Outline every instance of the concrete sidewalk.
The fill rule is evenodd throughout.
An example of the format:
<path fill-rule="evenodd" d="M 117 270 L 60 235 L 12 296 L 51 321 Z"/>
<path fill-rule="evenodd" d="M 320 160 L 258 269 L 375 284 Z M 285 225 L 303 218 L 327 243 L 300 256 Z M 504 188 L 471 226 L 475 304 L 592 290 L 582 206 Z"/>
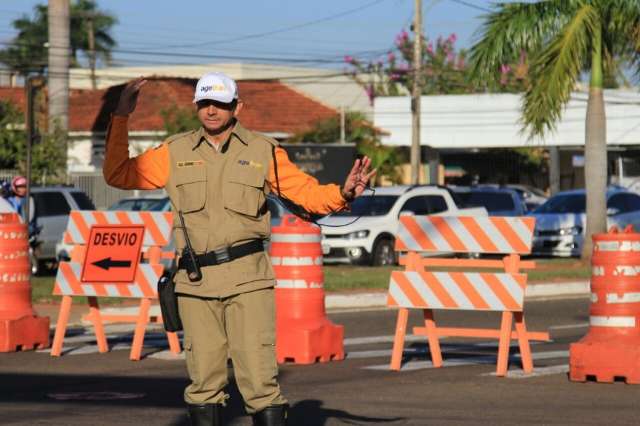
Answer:
<path fill-rule="evenodd" d="M 327 311 L 337 311 L 367 309 L 378 309 L 386 307 L 386 290 L 348 293 L 336 292 L 327 293 L 325 297 L 325 306 Z M 560 298 L 588 297 L 590 293 L 589 281 L 579 281 L 575 282 L 545 283 L 528 284 L 525 295 L 525 300 L 540 300 Z M 82 316 L 89 312 L 86 303 L 76 303 L 72 305 L 69 326 L 88 324 L 82 321 Z M 136 315 L 138 311 L 138 305 L 128 304 L 127 306 L 107 307 L 100 309 L 104 315 Z M 38 304 L 35 308 L 39 315 L 51 317 L 51 327 L 55 327 L 55 322 L 58 315 L 59 305 L 51 304 Z M 159 305 L 153 305 L 151 309 L 151 315 L 160 315 Z"/>

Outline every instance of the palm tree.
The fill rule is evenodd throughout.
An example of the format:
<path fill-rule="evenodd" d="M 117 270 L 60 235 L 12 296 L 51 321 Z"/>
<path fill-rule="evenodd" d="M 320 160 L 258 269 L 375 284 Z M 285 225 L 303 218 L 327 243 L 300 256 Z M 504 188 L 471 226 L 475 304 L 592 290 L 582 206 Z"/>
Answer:
<path fill-rule="evenodd" d="M 18 34 L 9 47 L 0 51 L 0 62 L 5 64 L 8 68 L 24 76 L 32 72 L 42 73 L 47 66 L 48 60 L 47 44 L 48 40 L 48 28 L 47 5 L 41 4 L 34 7 L 34 17 L 23 16 L 12 23 Z M 115 17 L 105 12 L 98 10 L 95 0 L 77 0 L 70 5 L 70 28 L 71 66 L 78 68 L 79 64 L 77 52 L 81 51 L 87 55 L 89 51 L 88 20 L 92 18 L 95 43 L 96 55 L 108 64 L 111 59 L 111 52 L 117 42 L 109 35 L 110 30 L 117 21 Z"/>
<path fill-rule="evenodd" d="M 606 121 L 603 93 L 603 74 L 615 75 L 620 58 L 631 58 L 629 65 L 638 66 L 638 37 L 640 25 L 640 0 L 549 0 L 532 3 L 500 3 L 486 16 L 486 20 L 479 33 L 479 40 L 471 49 L 471 73 L 476 81 L 494 82 L 500 66 L 513 60 L 524 52 L 530 57 L 530 84 L 523 95 L 522 112 L 523 130 L 533 138 L 553 131 L 581 75 L 586 72 L 590 74 L 589 92 L 586 117 L 585 154 L 585 176 L 587 199 L 587 223 L 582 255 L 584 260 L 591 256 L 591 234 L 606 231 L 606 196 L 607 174 Z"/>

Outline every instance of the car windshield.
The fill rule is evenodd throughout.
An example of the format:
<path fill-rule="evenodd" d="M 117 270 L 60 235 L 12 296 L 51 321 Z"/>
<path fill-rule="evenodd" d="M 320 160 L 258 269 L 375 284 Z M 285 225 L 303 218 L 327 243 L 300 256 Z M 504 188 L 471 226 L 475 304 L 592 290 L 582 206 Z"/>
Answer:
<path fill-rule="evenodd" d="M 514 210 L 515 206 L 511 195 L 507 193 L 482 191 L 470 191 L 465 197 L 465 205 L 469 206 L 484 207 L 488 212 L 492 212 L 510 210 Z"/>
<path fill-rule="evenodd" d="M 365 195 L 357 198 L 350 206 L 350 211 L 342 211 L 334 214 L 336 216 L 382 216 L 387 214 L 398 198 L 398 196 L 392 195 Z"/>
<path fill-rule="evenodd" d="M 586 208 L 586 199 L 585 194 L 566 194 L 562 195 L 557 195 L 552 197 L 536 209 L 535 208 L 534 213 L 584 213 Z"/>
<path fill-rule="evenodd" d="M 139 211 L 143 210 L 146 211 L 157 211 L 161 210 L 165 203 L 165 199 L 146 198 L 148 199 L 127 199 L 121 200 L 110 207 L 109 210 L 116 210 Z"/>

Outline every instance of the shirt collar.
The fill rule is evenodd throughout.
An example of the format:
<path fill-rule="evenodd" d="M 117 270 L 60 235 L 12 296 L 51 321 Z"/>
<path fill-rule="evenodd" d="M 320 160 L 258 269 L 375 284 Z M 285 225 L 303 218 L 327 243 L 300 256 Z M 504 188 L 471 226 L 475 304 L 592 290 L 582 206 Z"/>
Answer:
<path fill-rule="evenodd" d="M 251 132 L 245 128 L 236 120 L 231 135 L 235 135 L 239 141 L 246 145 L 247 145 L 251 137 Z M 202 125 L 194 135 L 192 151 L 196 149 L 200 146 L 202 142 L 209 144 L 205 136 L 205 131 Z"/>

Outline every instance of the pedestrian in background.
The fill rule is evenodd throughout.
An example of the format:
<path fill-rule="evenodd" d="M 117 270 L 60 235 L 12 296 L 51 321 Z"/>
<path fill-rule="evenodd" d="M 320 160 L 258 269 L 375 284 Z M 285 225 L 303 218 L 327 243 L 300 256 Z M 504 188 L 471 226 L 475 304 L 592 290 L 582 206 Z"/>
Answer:
<path fill-rule="evenodd" d="M 128 117 L 135 109 L 139 92 L 146 80 L 137 79 L 124 88 L 109 127 L 103 171 L 109 185 L 124 189 L 150 189 L 165 188 L 169 195 L 174 215 L 174 236 L 179 253 L 185 246 L 186 231 L 202 268 L 202 278 L 194 282 L 189 279 L 183 260 L 179 260 L 175 279 L 179 310 L 184 328 L 184 346 L 191 383 L 184 392 L 192 425 L 219 425 L 222 408 L 228 397 L 224 389 L 228 382 L 227 357 L 231 357 L 236 382 L 255 425 L 286 425 L 287 405 L 277 381 L 277 365 L 275 355 L 275 337 L 274 274 L 263 243 L 270 235 L 270 217 L 266 203 L 266 195 L 271 192 L 315 214 L 326 214 L 343 209 L 355 198 L 361 195 L 375 171 L 370 171 L 371 159 L 356 160 L 343 185 L 320 185 L 316 179 L 302 172 L 292 163 L 277 141 L 244 128 L 237 119 L 243 107 L 235 81 L 222 73 L 210 73 L 198 80 L 193 101 L 202 127 L 196 130 L 171 136 L 160 145 L 134 158 L 128 158 Z M 186 229 L 180 229 L 179 214 L 183 215 Z"/>

